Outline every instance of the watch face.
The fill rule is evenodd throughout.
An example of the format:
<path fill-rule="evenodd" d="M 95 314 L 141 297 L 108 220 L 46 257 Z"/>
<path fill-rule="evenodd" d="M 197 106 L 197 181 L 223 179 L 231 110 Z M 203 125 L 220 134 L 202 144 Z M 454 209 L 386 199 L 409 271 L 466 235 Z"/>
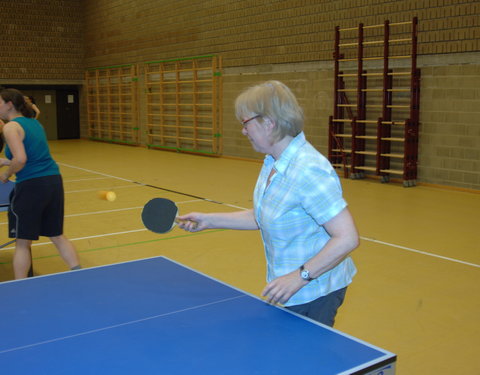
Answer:
<path fill-rule="evenodd" d="M 301 272 L 301 276 L 302 278 L 307 280 L 308 278 L 309 280 L 309 272 L 308 270 L 304 270 Z"/>

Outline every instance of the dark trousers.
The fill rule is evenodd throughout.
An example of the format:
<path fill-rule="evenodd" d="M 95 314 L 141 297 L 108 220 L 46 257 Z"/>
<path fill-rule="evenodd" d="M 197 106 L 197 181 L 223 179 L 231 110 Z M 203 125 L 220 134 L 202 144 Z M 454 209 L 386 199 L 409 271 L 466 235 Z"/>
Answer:
<path fill-rule="evenodd" d="M 336 291 L 305 304 L 289 306 L 285 307 L 292 311 L 310 318 L 323 324 L 333 327 L 338 308 L 341 306 L 344 300 L 347 288 L 347 287 Z"/>

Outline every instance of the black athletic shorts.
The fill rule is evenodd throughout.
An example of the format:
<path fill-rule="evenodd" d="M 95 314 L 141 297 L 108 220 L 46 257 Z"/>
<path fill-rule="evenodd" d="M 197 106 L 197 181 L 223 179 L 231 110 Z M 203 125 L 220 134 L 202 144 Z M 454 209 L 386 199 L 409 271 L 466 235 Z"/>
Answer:
<path fill-rule="evenodd" d="M 16 184 L 10 196 L 10 205 L 8 213 L 9 225 L 9 237 L 13 238 L 31 240 L 38 240 L 39 236 L 54 237 L 63 234 L 64 206 L 64 194 L 62 177 L 59 175 L 52 175 L 30 179 Z"/>

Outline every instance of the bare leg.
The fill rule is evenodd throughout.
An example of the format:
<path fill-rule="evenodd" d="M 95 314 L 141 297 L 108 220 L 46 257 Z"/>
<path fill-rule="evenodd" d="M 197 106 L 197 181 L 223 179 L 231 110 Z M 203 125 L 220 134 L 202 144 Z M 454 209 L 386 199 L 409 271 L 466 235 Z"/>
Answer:
<path fill-rule="evenodd" d="M 26 278 L 29 270 L 31 266 L 31 256 L 30 249 L 32 241 L 31 240 L 17 239 L 16 242 L 16 247 L 13 259 L 13 266 L 15 279 L 19 279 Z"/>
<path fill-rule="evenodd" d="M 33 260 L 31 247 L 30 246 L 30 251 L 31 265 L 29 269 L 27 277 L 32 277 L 34 276 L 33 265 Z"/>
<path fill-rule="evenodd" d="M 74 245 L 63 235 L 54 237 L 50 237 L 50 239 L 56 247 L 59 253 L 62 258 L 68 265 L 71 269 L 80 265 L 78 256 L 75 249 Z"/>

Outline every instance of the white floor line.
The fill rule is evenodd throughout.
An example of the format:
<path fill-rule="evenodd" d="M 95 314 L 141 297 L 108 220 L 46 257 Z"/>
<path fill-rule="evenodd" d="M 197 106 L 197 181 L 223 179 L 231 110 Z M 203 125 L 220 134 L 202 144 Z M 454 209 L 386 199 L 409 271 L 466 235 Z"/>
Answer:
<path fill-rule="evenodd" d="M 88 169 L 75 166 L 68 164 L 57 162 L 57 164 L 67 167 L 75 169 L 80 170 L 91 173 L 99 175 L 106 177 L 112 178 L 128 182 L 133 182 L 135 181 L 111 175 L 96 171 Z"/>
<path fill-rule="evenodd" d="M 73 190 L 65 191 L 65 194 L 74 193 L 86 192 L 95 191 L 101 190 L 101 188 L 89 188 L 91 189 L 87 189 Z M 134 185 L 131 184 L 129 185 L 112 186 L 108 188 L 103 188 L 105 191 L 105 189 L 109 189 L 113 190 L 127 188 L 133 188 L 140 187 L 142 186 Z"/>
<path fill-rule="evenodd" d="M 143 208 L 143 206 L 138 206 L 136 207 L 132 207 L 116 209 L 108 210 L 96 211 L 81 213 L 65 215 L 65 218 L 71 217 L 86 216 L 100 214 L 106 214 L 116 212 L 132 210 L 138 210 Z M 6 222 L 0 222 L 0 225 L 7 225 L 8 221 Z"/>
<path fill-rule="evenodd" d="M 86 178 L 70 180 L 63 180 L 64 183 L 68 182 L 74 182 L 85 181 L 98 180 L 107 179 L 110 177 L 93 177 L 91 178 Z"/>
<path fill-rule="evenodd" d="M 77 241 L 95 238 L 98 238 L 112 236 L 133 233 L 147 231 L 146 227 L 140 229 L 131 230 L 127 231 L 119 232 L 104 234 L 88 236 L 76 238 L 69 238 L 70 241 Z M 45 242 L 35 242 L 31 245 L 34 247 L 49 245 L 53 243 L 49 241 Z M 7 250 L 15 249 L 15 246 L 10 246 L 12 247 L 7 247 L 0 249 L 0 251 Z"/>
<path fill-rule="evenodd" d="M 478 268 L 480 268 L 480 265 L 478 264 L 467 262 L 456 259 L 435 254 L 428 252 L 415 249 L 382 241 L 377 240 L 361 236 L 360 239 L 388 246 L 393 247 L 411 252 L 412 252 L 433 257 L 458 263 Z"/>
<path fill-rule="evenodd" d="M 143 208 L 143 206 L 138 206 L 136 207 L 132 207 L 116 209 L 99 211 L 90 212 L 73 214 L 65 215 L 65 217 L 71 217 L 86 216 L 93 215 L 110 213 L 123 211 L 134 210 L 138 210 Z"/>

